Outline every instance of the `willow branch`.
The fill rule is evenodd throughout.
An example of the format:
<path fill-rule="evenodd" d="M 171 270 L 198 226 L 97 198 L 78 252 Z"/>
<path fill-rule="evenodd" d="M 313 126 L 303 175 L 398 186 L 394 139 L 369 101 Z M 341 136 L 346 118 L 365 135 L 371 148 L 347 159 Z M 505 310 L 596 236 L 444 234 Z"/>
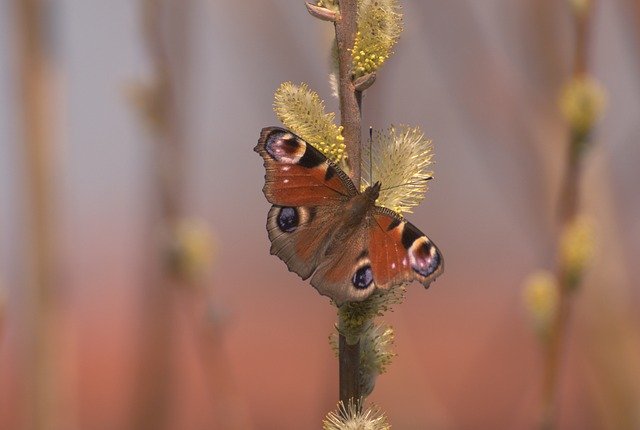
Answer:
<path fill-rule="evenodd" d="M 25 171 L 27 176 L 28 230 L 27 244 L 30 258 L 29 276 L 25 295 L 27 299 L 26 322 L 26 338 L 25 374 L 26 428 L 37 430 L 54 427 L 53 417 L 55 401 L 53 390 L 53 348 L 51 344 L 53 303 L 54 271 L 54 248 L 52 186 L 53 181 L 52 136 L 52 104 L 50 67 L 46 43 L 47 37 L 44 31 L 46 27 L 44 6 L 40 0 L 17 0 L 16 3 L 18 38 L 21 43 L 19 53 L 23 132 L 25 147 Z"/>
<path fill-rule="evenodd" d="M 348 161 L 351 171 L 351 177 L 358 190 L 360 186 L 361 134 L 361 113 L 360 108 L 361 92 L 357 91 L 353 82 L 352 57 L 351 51 L 354 45 L 357 28 L 357 0 L 341 0 L 340 5 L 340 17 L 335 23 L 335 30 L 339 64 L 338 71 L 339 99 L 341 124 L 344 128 L 343 135 L 346 146 Z"/>
<path fill-rule="evenodd" d="M 153 133 L 153 190 L 149 224 L 150 264 L 146 281 L 146 296 L 143 318 L 141 350 L 135 396 L 135 408 L 132 427 L 136 429 L 160 430 L 167 427 L 169 408 L 171 401 L 172 349 L 175 306 L 172 301 L 172 292 L 176 290 L 182 280 L 176 277 L 169 267 L 167 237 L 174 234 L 183 211 L 185 148 L 182 117 L 176 100 L 179 74 L 177 66 L 184 68 L 187 60 L 175 61 L 177 52 L 184 55 L 186 51 L 186 33 L 189 1 L 184 2 L 173 0 L 142 0 L 143 33 L 155 76 L 147 96 L 147 115 L 152 111 L 153 117 L 147 117 L 148 127 Z M 176 44 L 170 45 L 166 40 L 172 40 Z"/>
<path fill-rule="evenodd" d="M 357 91 L 354 84 L 352 67 L 353 63 L 351 51 L 354 45 L 357 28 L 357 0 L 341 0 L 340 5 L 340 16 L 335 22 L 335 30 L 338 55 L 338 76 L 340 115 L 347 152 L 348 161 L 351 171 L 351 177 L 358 190 L 360 186 L 361 136 L 361 93 Z M 357 401 L 361 397 L 359 380 L 360 370 L 360 342 L 350 346 L 344 336 L 339 334 L 339 390 L 340 400 L 346 405 L 350 399 Z"/>

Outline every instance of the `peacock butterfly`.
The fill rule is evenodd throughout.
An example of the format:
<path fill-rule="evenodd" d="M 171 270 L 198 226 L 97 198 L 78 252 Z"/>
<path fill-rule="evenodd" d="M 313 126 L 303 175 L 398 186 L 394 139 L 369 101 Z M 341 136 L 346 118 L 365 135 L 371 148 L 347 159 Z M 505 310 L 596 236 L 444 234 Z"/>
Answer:
<path fill-rule="evenodd" d="M 357 190 L 347 174 L 310 144 L 289 131 L 276 127 L 266 127 L 261 132 L 260 139 L 254 150 L 262 156 L 266 172 L 263 193 L 272 205 L 267 218 L 267 230 L 271 245 L 271 253 L 283 260 L 289 269 L 305 280 L 311 277 L 311 283 L 321 294 L 330 297 L 338 306 L 346 302 L 364 300 L 377 289 L 385 290 L 396 285 L 417 280 L 426 287 L 443 272 L 443 259 L 439 250 L 429 238 L 399 214 L 389 209 L 375 205 L 382 185 L 378 182 L 361 192 Z"/>

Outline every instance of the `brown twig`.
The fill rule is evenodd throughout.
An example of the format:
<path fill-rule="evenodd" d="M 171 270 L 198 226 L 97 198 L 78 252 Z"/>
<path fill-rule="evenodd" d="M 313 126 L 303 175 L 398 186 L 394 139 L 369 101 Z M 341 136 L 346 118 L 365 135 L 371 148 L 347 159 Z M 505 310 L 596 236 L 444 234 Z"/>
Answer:
<path fill-rule="evenodd" d="M 28 229 L 28 248 L 31 261 L 26 292 L 27 302 L 25 339 L 26 347 L 24 380 L 26 385 L 26 417 L 25 428 L 34 429 L 52 428 L 55 399 L 53 388 L 53 348 L 51 344 L 52 324 L 54 308 L 53 291 L 55 276 L 52 190 L 53 162 L 51 155 L 53 139 L 51 90 L 49 85 L 51 78 L 47 41 L 44 4 L 39 0 L 19 0 L 14 3 L 17 14 L 20 68 L 20 77 L 22 104 L 23 134 L 25 145 L 25 171 L 27 175 Z"/>
<path fill-rule="evenodd" d="M 346 338 L 343 334 L 339 334 L 339 399 L 346 405 L 350 399 L 359 400 L 361 395 L 359 376 L 360 376 L 360 341 L 352 345 L 347 342 Z"/>
<path fill-rule="evenodd" d="M 361 112 L 360 108 L 361 92 L 357 91 L 353 82 L 352 59 L 351 51 L 354 45 L 357 28 L 357 0 L 341 0 L 340 5 L 340 17 L 335 23 L 335 29 L 338 57 L 338 77 L 341 124 L 344 128 L 343 135 L 346 146 L 348 160 L 351 171 L 351 177 L 358 190 L 360 185 L 361 135 Z"/>
<path fill-rule="evenodd" d="M 558 258 L 556 273 L 559 284 L 559 302 L 558 309 L 545 342 L 542 396 L 542 406 L 541 429 L 548 430 L 555 428 L 557 416 L 557 401 L 562 352 L 565 342 L 567 327 L 570 318 L 573 293 L 575 286 L 564 261 Z M 582 148 L 588 135 L 571 132 L 567 148 L 567 159 L 558 208 L 559 224 L 562 232 L 574 222 L 578 215 L 580 204 L 579 187 L 581 175 Z M 576 35 L 576 45 L 573 69 L 573 79 L 580 79 L 587 73 L 590 23 L 595 0 L 583 11 L 575 13 Z"/>

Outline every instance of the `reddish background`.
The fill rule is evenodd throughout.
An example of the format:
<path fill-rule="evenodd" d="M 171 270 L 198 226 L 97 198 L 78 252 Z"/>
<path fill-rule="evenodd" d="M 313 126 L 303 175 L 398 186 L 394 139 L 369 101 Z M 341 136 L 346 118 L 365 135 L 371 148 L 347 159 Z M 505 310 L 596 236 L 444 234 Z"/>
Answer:
<path fill-rule="evenodd" d="M 397 429 L 532 429 L 537 418 L 541 363 L 537 341 L 521 302 L 522 281 L 534 270 L 554 266 L 554 215 L 567 133 L 556 106 L 557 94 L 570 73 L 572 42 L 571 16 L 565 1 L 405 1 L 403 38 L 364 100 L 364 123 L 379 128 L 402 123 L 420 126 L 435 141 L 436 177 L 424 203 L 407 217 L 440 245 L 446 260 L 446 272 L 429 291 L 411 284 L 406 302 L 383 318 L 396 328 L 396 358 L 369 399 L 380 406 Z M 261 193 L 263 172 L 261 159 L 251 151 L 263 126 L 277 124 L 271 108 L 273 93 L 281 81 L 306 82 L 336 110 L 327 82 L 331 27 L 307 16 L 303 3 L 281 0 L 234 2 L 193 1 L 190 25 L 190 76 L 188 87 L 188 213 L 205 220 L 215 236 L 216 257 L 207 281 L 215 314 L 214 323 L 205 323 L 202 291 L 174 291 L 170 316 L 172 332 L 168 418 L 171 428 L 319 429 L 322 417 L 336 405 L 338 365 L 326 340 L 335 322 L 335 308 L 270 255 L 264 227 L 268 205 Z M 141 361 L 142 315 L 152 302 L 142 285 L 148 247 L 149 157 L 153 143 L 126 96 L 127 85 L 148 79 L 150 66 L 140 36 L 140 15 L 134 1 L 78 1 L 49 1 L 56 91 L 56 246 L 60 273 L 55 337 L 57 380 L 56 429 L 126 429 L 135 411 L 134 382 Z M 640 242 L 639 162 L 640 7 L 629 0 L 600 1 L 595 15 L 590 67 L 608 92 L 608 107 L 585 163 L 582 206 L 597 222 L 597 254 L 576 303 L 563 366 L 560 420 L 562 429 L 637 428 L 640 418 L 639 328 L 637 319 Z M 26 274 L 24 177 L 19 123 L 14 7 L 0 8 L 0 76 L 0 278 L 5 290 L 4 325 L 0 351 L 0 428 L 21 428 L 21 346 L 25 337 L 23 284 Z"/>

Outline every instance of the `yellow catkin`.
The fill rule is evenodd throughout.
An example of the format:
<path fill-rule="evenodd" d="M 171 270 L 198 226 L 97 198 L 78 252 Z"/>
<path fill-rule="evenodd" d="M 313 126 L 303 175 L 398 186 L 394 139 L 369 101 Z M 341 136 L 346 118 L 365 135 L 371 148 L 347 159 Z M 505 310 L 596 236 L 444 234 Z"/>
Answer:
<path fill-rule="evenodd" d="M 409 212 L 422 201 L 428 188 L 428 178 L 432 177 L 431 169 L 433 156 L 432 143 L 418 127 L 411 127 L 402 125 L 375 133 L 371 146 L 364 144 L 362 158 L 363 188 L 377 181 L 382 183 L 382 189 L 377 204 L 400 213 Z"/>
<path fill-rule="evenodd" d="M 589 9 L 591 5 L 591 0 L 569 0 L 569 2 L 576 15 L 581 15 L 586 13 Z"/>
<path fill-rule="evenodd" d="M 205 272 L 210 266 L 214 256 L 213 242 L 209 228 L 205 222 L 197 219 L 182 219 L 176 226 L 172 240 L 171 251 L 173 264 L 180 275 L 190 279 L 192 279 Z"/>
<path fill-rule="evenodd" d="M 395 354 L 391 349 L 394 341 L 394 331 L 392 327 L 385 325 L 372 324 L 365 332 L 361 340 L 361 365 L 377 374 L 381 374 L 385 372 L 387 367 L 391 362 Z"/>
<path fill-rule="evenodd" d="M 358 29 L 352 53 L 354 76 L 359 77 L 374 72 L 388 59 L 402 31 L 402 17 L 397 0 L 360 0 L 358 4 L 358 18 L 357 25 Z"/>
<path fill-rule="evenodd" d="M 562 234 L 560 246 L 560 255 L 562 263 L 570 275 L 574 278 L 579 277 L 592 256 L 594 249 L 594 229 L 592 220 L 584 214 L 576 218 L 573 222 L 566 226 Z"/>
<path fill-rule="evenodd" d="M 310 90 L 306 84 L 295 85 L 290 82 L 285 82 L 277 90 L 274 97 L 274 111 L 284 126 L 292 131 L 321 151 L 326 157 L 338 164 L 344 159 L 346 148 L 342 134 L 342 126 L 338 127 L 334 122 L 335 113 L 325 113 L 324 104 L 316 92 Z"/>
<path fill-rule="evenodd" d="M 361 336 L 366 328 L 365 326 L 374 318 L 382 315 L 389 310 L 395 305 L 400 304 L 404 299 L 406 289 L 404 285 L 400 285 L 388 290 L 378 290 L 366 299 L 360 302 L 349 302 L 343 305 L 338 308 L 339 324 L 339 330 L 347 339 L 348 343 L 353 344 L 359 341 Z"/>
<path fill-rule="evenodd" d="M 329 413 L 323 422 L 323 430 L 390 430 L 391 428 L 385 415 L 377 407 L 367 408 L 362 407 L 359 401 L 355 401 L 350 398 L 346 406 L 343 402 L 339 402 L 337 410 Z"/>
<path fill-rule="evenodd" d="M 393 328 L 389 326 L 372 323 L 368 325 L 361 338 L 360 347 L 360 385 L 361 395 L 366 397 L 373 391 L 378 376 L 386 372 L 387 366 L 389 366 L 396 355 L 392 349 L 395 335 Z"/>

